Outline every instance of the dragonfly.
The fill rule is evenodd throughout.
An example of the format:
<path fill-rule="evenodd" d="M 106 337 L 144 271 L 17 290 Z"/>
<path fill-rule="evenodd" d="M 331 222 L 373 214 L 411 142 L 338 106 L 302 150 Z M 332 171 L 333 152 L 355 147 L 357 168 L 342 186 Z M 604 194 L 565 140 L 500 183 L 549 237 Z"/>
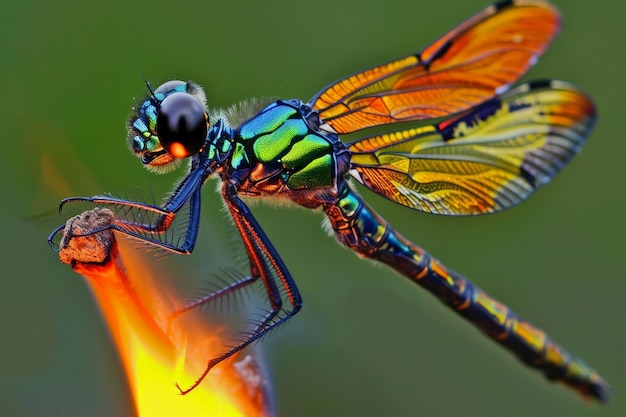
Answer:
<path fill-rule="evenodd" d="M 60 208 L 81 201 L 115 210 L 114 222 L 89 234 L 111 229 L 154 248 L 180 254 L 192 253 L 199 231 L 202 188 L 209 178 L 217 178 L 222 200 L 238 230 L 249 261 L 249 274 L 183 308 L 193 309 L 258 282 L 264 286 L 267 304 L 261 318 L 237 345 L 209 361 L 199 378 L 189 387 L 177 387 L 183 395 L 197 387 L 212 368 L 289 320 L 301 310 L 302 298 L 295 281 L 281 257 L 242 198 L 263 198 L 291 202 L 302 207 L 324 211 L 327 225 L 340 244 L 365 257 L 382 263 L 424 288 L 526 364 L 541 371 L 548 379 L 564 383 L 585 397 L 606 401 L 611 388 L 593 369 L 558 345 L 546 334 L 462 276 L 448 268 L 399 233 L 364 201 L 355 188 L 355 183 L 405 207 L 429 213 L 458 216 L 494 213 L 518 204 L 551 179 L 578 153 L 596 122 L 596 110 L 589 96 L 567 82 L 549 79 L 515 85 L 543 53 L 560 29 L 561 15 L 551 3 L 541 0 L 506 0 L 492 4 L 448 32 L 420 51 L 345 77 L 321 90 L 307 103 L 294 99 L 244 103 L 227 110 L 208 108 L 204 90 L 192 81 L 171 80 L 154 89 L 145 81 L 150 94 L 135 106 L 128 123 L 127 144 L 145 167 L 157 173 L 169 171 L 188 161 L 186 174 L 160 206 L 106 194 L 89 197 L 69 197 L 61 201 Z M 378 127 L 385 132 L 365 134 L 350 142 L 341 141 L 341 136 Z M 48 236 L 53 249 L 63 229 L 63 224 Z M 172 231 L 177 214 L 185 212 L 184 224 Z"/>

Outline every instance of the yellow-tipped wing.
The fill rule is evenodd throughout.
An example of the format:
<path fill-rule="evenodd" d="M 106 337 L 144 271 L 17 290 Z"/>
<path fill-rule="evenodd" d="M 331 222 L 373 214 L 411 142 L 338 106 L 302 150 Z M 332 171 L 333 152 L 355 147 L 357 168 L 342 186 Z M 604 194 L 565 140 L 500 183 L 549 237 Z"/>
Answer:
<path fill-rule="evenodd" d="M 348 133 L 373 126 L 403 121 L 442 117 L 465 110 L 492 97 L 512 84 L 531 67 L 557 33 L 560 25 L 559 12 L 549 3 L 538 0 L 508 0 L 492 5 L 472 17 L 420 52 L 401 58 L 342 79 L 321 91 L 310 102 L 312 108 L 319 112 L 321 122 L 337 133 Z"/>
<path fill-rule="evenodd" d="M 358 140 L 349 146 L 352 156 L 352 173 L 361 183 L 381 195 L 403 205 L 426 212 L 451 215 L 467 215 L 494 212 L 519 203 L 563 168 L 582 146 L 595 121 L 595 107 L 587 97 L 569 84 L 559 81 L 541 81 L 519 86 L 476 107 L 436 124 L 418 128 L 404 130 Z"/>

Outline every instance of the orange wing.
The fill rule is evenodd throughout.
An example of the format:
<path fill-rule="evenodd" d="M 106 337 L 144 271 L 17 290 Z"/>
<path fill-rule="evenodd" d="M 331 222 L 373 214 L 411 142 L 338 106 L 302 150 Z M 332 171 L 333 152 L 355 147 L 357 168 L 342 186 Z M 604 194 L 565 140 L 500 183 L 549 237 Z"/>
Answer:
<path fill-rule="evenodd" d="M 581 148 L 594 124 L 596 115 L 593 103 L 576 88 L 562 81 L 549 80 L 520 85 L 473 108 L 435 124 L 361 139 L 350 144 L 352 168 L 351 173 L 358 181 L 377 193 L 400 204 L 422 211 L 439 214 L 456 215 L 482 214 L 501 210 L 521 202 L 560 171 Z"/>
<path fill-rule="evenodd" d="M 353 132 L 364 128 L 391 123 L 440 117 L 461 111 L 487 100 L 510 86 L 532 66 L 557 33 L 560 25 L 560 16 L 557 10 L 547 2 L 539 0 L 508 0 L 491 5 L 452 30 L 419 53 L 404 57 L 350 76 L 335 83 L 318 93 L 310 102 L 313 109 L 318 111 L 324 127 L 341 134 Z"/>

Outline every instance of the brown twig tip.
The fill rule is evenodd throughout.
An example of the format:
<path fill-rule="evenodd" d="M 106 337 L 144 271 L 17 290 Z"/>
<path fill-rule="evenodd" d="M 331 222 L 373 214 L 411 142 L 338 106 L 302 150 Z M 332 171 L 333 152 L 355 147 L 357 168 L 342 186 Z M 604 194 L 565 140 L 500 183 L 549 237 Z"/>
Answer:
<path fill-rule="evenodd" d="M 224 336 L 219 328 L 210 326 L 205 317 L 196 311 L 188 311 L 184 320 L 164 320 L 183 303 L 174 291 L 152 276 L 158 275 L 138 257 L 134 257 L 136 251 L 126 251 L 123 238 L 117 243 L 113 230 L 115 219 L 113 212 L 107 209 L 94 209 L 67 220 L 59 246 L 59 256 L 62 262 L 70 264 L 73 270 L 85 278 L 108 326 L 125 368 L 128 381 L 138 415 L 144 417 L 208 415 L 264 417 L 273 416 L 274 405 L 270 385 L 256 362 L 249 357 L 234 365 L 230 363 L 223 365 L 219 371 L 199 385 L 198 375 L 204 377 L 208 371 L 206 359 L 214 356 L 215 346 Z M 175 395 L 170 384 L 180 378 L 186 388 L 190 381 L 195 381 L 193 395 Z M 184 390 L 176 384 L 181 394 L 189 393 L 191 389 Z"/>
<path fill-rule="evenodd" d="M 112 229 L 109 228 L 114 219 L 114 215 L 111 210 L 97 208 L 92 210 L 84 212 L 72 218 L 67 221 L 59 247 L 59 257 L 62 262 L 68 264 L 73 265 L 78 262 L 83 263 L 95 263 L 99 264 L 107 261 L 111 248 L 115 241 Z"/>

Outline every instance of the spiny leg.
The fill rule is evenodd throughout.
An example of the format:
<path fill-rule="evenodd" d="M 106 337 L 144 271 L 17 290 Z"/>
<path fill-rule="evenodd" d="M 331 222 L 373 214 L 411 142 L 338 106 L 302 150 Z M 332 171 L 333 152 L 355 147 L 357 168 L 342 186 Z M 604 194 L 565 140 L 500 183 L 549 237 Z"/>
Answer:
<path fill-rule="evenodd" d="M 206 305 L 217 299 L 234 293 L 257 281 L 261 276 L 250 275 L 239 279 L 225 286 L 214 291 L 207 295 L 200 297 L 185 305 L 181 308 L 175 311 L 169 316 L 169 320 L 171 321 L 193 310 Z"/>
<path fill-rule="evenodd" d="M 171 194 L 162 206 L 126 200 L 109 196 L 79 197 L 72 197 L 62 200 L 59 208 L 60 212 L 66 204 L 77 202 L 87 202 L 112 209 L 115 214 L 115 219 L 109 226 L 92 230 L 88 234 L 95 234 L 107 229 L 112 229 L 137 240 L 168 251 L 180 254 L 188 254 L 192 252 L 197 238 L 199 226 L 201 188 L 208 171 L 203 167 L 198 167 L 186 176 Z M 182 242 L 168 242 L 164 236 L 169 229 L 180 210 L 185 206 L 189 206 L 189 216 L 182 230 Z M 48 238 L 48 242 L 54 250 L 59 250 L 55 246 L 54 241 L 57 235 L 63 230 L 64 226 L 60 226 L 52 232 Z M 141 220 L 148 218 L 147 222 Z"/>
<path fill-rule="evenodd" d="M 222 194 L 227 207 L 240 233 L 250 261 L 251 275 L 261 277 L 265 286 L 271 308 L 252 331 L 246 335 L 245 339 L 226 352 L 210 360 L 200 377 L 187 389 L 182 389 L 177 383 L 176 385 L 181 394 L 185 395 L 198 386 L 213 367 L 258 340 L 293 316 L 301 309 L 302 301 L 300 294 L 292 277 L 279 255 L 244 202 L 238 197 L 233 186 L 225 183 L 222 188 Z M 287 311 L 282 316 L 278 316 L 282 309 L 282 298 L 275 277 L 279 279 L 285 291 L 291 306 L 291 310 Z"/>

